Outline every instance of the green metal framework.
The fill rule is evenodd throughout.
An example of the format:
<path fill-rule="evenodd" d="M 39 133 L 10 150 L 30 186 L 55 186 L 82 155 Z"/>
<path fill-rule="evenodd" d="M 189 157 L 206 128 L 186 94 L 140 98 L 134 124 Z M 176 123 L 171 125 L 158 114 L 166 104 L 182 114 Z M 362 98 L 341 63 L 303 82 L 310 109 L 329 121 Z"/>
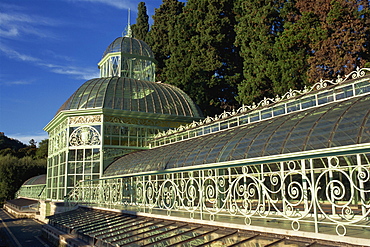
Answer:
<path fill-rule="evenodd" d="M 263 110 L 272 112 L 271 108 L 258 109 L 222 120 L 221 123 L 242 119 L 245 115 L 248 122 L 226 128 L 179 140 L 175 138 L 170 143 L 152 149 L 126 155 L 109 166 L 101 179 L 80 181 L 67 198 L 71 205 L 78 204 L 138 212 L 157 217 L 178 217 L 178 219 L 205 222 L 209 224 L 225 224 L 245 229 L 265 231 L 267 226 L 277 233 L 296 235 L 300 232 L 310 232 L 327 234 L 331 240 L 351 238 L 352 242 L 365 243 L 352 238 L 368 238 L 370 210 L 370 110 L 369 106 L 370 96 L 369 77 L 362 72 L 370 69 L 362 69 L 355 73 L 352 80 L 346 80 L 336 83 L 335 87 L 312 92 L 307 97 L 315 98 L 314 102 L 319 102 L 319 95 L 327 94 L 326 102 L 304 107 L 300 97 L 295 100 L 301 109 L 270 118 L 249 121 L 256 111 L 261 118 Z M 210 122 L 196 128 L 203 131 L 216 123 Z M 163 136 L 159 138 L 173 138 L 173 136 Z M 289 99 L 284 106 L 295 99 Z M 175 135 L 182 136 L 178 131 Z"/>
<path fill-rule="evenodd" d="M 58 112 L 70 110 L 108 109 L 114 110 L 127 111 L 125 115 L 136 115 L 140 113 L 159 114 L 172 116 L 172 120 L 191 117 L 195 120 L 201 120 L 202 114 L 191 99 L 181 90 L 171 85 L 137 80 L 121 77 L 112 77 L 110 78 L 100 78 L 92 79 L 84 83 L 60 108 Z M 158 118 L 158 116 L 153 116 L 152 119 Z"/>
<path fill-rule="evenodd" d="M 149 46 L 144 42 L 140 40 L 130 37 L 119 37 L 110 44 L 104 53 L 101 61 L 99 62 L 100 74 L 101 77 L 115 77 L 113 76 L 126 77 L 141 80 L 150 81 L 155 82 L 155 68 L 156 60 L 154 59 L 154 55 Z"/>
<path fill-rule="evenodd" d="M 293 103 L 300 110 L 292 111 L 287 114 L 282 114 L 274 117 L 264 118 L 252 121 L 253 116 L 259 116 L 263 112 L 272 112 L 272 107 L 259 110 L 255 112 L 248 112 L 224 121 L 220 121 L 199 127 L 191 130 L 187 130 L 161 138 L 162 141 L 168 140 L 172 144 L 164 145 L 141 152 L 126 155 L 109 166 L 104 173 L 105 177 L 152 171 L 160 171 L 168 169 L 231 161 L 259 157 L 267 157 L 272 155 L 287 154 L 298 152 L 366 143 L 370 143 L 370 122 L 369 118 L 370 112 L 370 77 L 354 81 L 337 88 L 316 92 L 316 94 L 282 104 L 276 107 L 286 107 Z M 332 100 L 327 100 L 323 103 L 315 105 L 305 99 L 312 98 L 316 103 L 323 95 Z M 306 102 L 310 107 L 305 107 L 302 102 Z M 192 138 L 182 138 L 186 135 L 193 136 Z M 346 97 L 341 93 L 346 91 Z M 235 123 L 233 127 L 230 123 Z"/>
<path fill-rule="evenodd" d="M 81 181 L 74 189 L 67 199 L 72 203 L 84 205 L 146 213 L 149 215 L 181 217 L 204 222 L 227 223 L 231 221 L 241 228 L 253 230 L 263 229 L 267 223 L 270 228 L 276 228 L 280 231 L 303 231 L 366 238 L 364 230 L 369 231 L 368 218 L 370 214 L 370 146 L 368 145 L 343 149 L 335 153 L 331 150 L 318 150 L 301 153 L 301 157 L 317 157 L 301 159 L 297 156 L 289 158 L 281 156 L 276 158 L 272 163 L 272 158 L 256 160 L 246 160 L 237 164 L 221 164 L 201 169 L 182 169 L 178 171 L 166 171 L 166 173 L 155 173 L 131 175 L 108 179 Z M 366 151 L 365 153 L 341 155 L 333 154 Z M 328 156 L 331 151 L 334 156 Z"/>
<path fill-rule="evenodd" d="M 236 111 L 230 112 L 225 112 L 218 116 L 212 117 L 208 117 L 198 122 L 194 122 L 186 126 L 181 126 L 175 129 L 171 129 L 166 132 L 159 133 L 151 142 L 151 148 L 156 147 L 216 132 L 243 125 L 260 122 L 296 112 L 300 112 L 325 105 L 332 102 L 340 102 L 347 98 L 370 93 L 369 76 L 365 76 L 365 72 L 370 70 L 370 69 L 363 68 L 352 72 L 343 79 L 339 77 L 336 82 L 325 80 L 301 91 L 295 90 L 291 90 L 282 96 L 278 96 L 274 99 L 266 98 L 258 104 L 253 103 L 251 106 L 244 105 Z M 354 82 L 349 80 L 345 83 L 348 78 L 356 79 Z M 320 89 L 320 92 L 315 91 Z"/>
<path fill-rule="evenodd" d="M 41 200 L 46 199 L 46 184 L 41 184 L 39 185 L 22 185 L 20 189 L 17 192 L 15 196 L 15 198 L 19 198 L 20 197 L 24 198 L 41 199 Z"/>
<path fill-rule="evenodd" d="M 55 228 L 62 232 L 71 233 L 91 246 L 101 247 L 112 246 L 143 246 L 147 245 L 156 246 L 174 246 L 178 247 L 197 246 L 265 246 L 278 244 L 286 246 L 307 246 L 313 239 L 287 239 L 282 236 L 272 236 L 268 233 L 264 234 L 247 231 L 242 231 L 239 229 L 225 229 L 225 228 L 206 225 L 192 224 L 188 222 L 182 222 L 166 219 L 155 219 L 148 217 L 126 214 L 95 209 L 81 208 L 71 211 L 62 213 L 48 217 L 49 221 L 49 225 L 44 226 L 45 232 L 51 233 Z M 58 246 L 58 242 L 50 235 L 50 239 Z"/>
<path fill-rule="evenodd" d="M 116 101 L 121 100 L 122 92 L 118 88 L 124 88 L 129 95 L 141 90 L 145 91 L 147 84 L 153 84 L 153 88 L 167 92 L 170 97 L 176 94 L 179 98 L 182 93 L 178 90 L 170 86 L 148 82 L 140 82 L 126 78 L 96 79 L 87 82 L 74 94 L 58 112 L 54 119 L 44 128 L 49 134 L 49 151 L 47 175 L 47 199 L 62 200 L 79 180 L 96 179 L 101 177 L 104 169 L 116 158 L 138 150 L 148 149 L 150 139 L 161 131 L 200 119 L 199 115 L 190 108 L 181 112 L 170 107 L 158 112 L 152 107 L 162 107 L 169 102 L 164 93 L 156 96 L 146 95 L 149 99 L 156 101 L 143 100 L 131 97 L 127 104 L 131 109 L 114 108 Z M 97 107 L 90 107 L 90 101 L 99 102 L 104 105 Z M 136 87 L 126 86 L 127 81 Z M 191 106 L 192 102 L 186 102 L 186 106 Z M 104 95 L 103 99 L 99 99 L 98 95 Z M 184 106 L 179 109 L 185 110 Z"/>

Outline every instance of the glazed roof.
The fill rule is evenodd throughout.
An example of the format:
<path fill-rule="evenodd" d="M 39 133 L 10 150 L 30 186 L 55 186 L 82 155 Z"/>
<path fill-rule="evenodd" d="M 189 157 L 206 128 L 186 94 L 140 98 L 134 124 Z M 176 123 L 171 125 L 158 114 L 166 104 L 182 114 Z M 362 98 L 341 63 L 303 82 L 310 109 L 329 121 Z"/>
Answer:
<path fill-rule="evenodd" d="M 23 185 L 33 185 L 46 184 L 46 174 L 41 174 L 43 175 L 40 175 L 33 177 L 30 178 L 23 183 Z"/>
<path fill-rule="evenodd" d="M 86 82 L 62 105 L 58 111 L 75 110 L 99 108 L 121 110 L 136 112 L 163 114 L 178 116 L 194 117 L 198 118 L 202 116 L 200 111 L 191 99 L 182 91 L 178 88 L 169 84 L 152 82 L 121 77 L 111 77 L 107 78 L 100 78 L 92 79 Z"/>
<path fill-rule="evenodd" d="M 122 54 L 128 56 L 132 55 L 134 57 L 144 57 L 149 58 L 154 60 L 154 55 L 151 49 L 144 41 L 129 37 L 118 37 L 109 45 L 103 54 L 103 59 L 108 53 L 122 52 Z"/>
<path fill-rule="evenodd" d="M 370 142 L 370 95 L 370 77 L 365 81 L 361 83 L 361 88 L 355 89 L 359 96 L 323 104 L 319 106 L 299 111 L 236 127 L 159 147 L 125 155 L 110 165 L 104 172 L 104 176 L 112 176 L 154 171 L 162 171 L 166 169 L 176 168 L 230 161 L 306 151 L 366 143 Z"/>

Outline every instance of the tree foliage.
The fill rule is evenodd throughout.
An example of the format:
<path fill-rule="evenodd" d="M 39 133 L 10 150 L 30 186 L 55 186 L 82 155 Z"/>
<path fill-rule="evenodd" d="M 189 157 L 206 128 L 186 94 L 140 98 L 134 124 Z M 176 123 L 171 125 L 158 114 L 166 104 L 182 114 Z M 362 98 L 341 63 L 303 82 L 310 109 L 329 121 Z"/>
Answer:
<path fill-rule="evenodd" d="M 369 6 L 369 2 L 361 0 L 320 0 L 320 2 L 315 1 L 297 0 L 296 4 L 298 11 L 298 18 L 310 14 L 317 20 L 311 28 L 317 34 L 311 36 L 309 42 L 311 53 L 308 59 L 309 68 L 308 75 L 309 84 L 315 82 L 321 78 L 330 79 L 334 79 L 339 75 L 347 74 L 352 71 L 357 67 L 363 67 L 366 62 L 366 44 L 368 41 L 366 34 L 368 28 L 365 17 L 364 19 L 360 10 L 365 5 Z M 320 30 L 318 33 L 316 30 Z"/>
<path fill-rule="evenodd" d="M 233 27 L 235 24 L 235 17 L 229 2 L 225 0 L 190 0 L 173 22 L 172 28 L 168 28 L 168 35 L 169 53 L 166 58 L 162 78 L 167 83 L 173 84 L 186 92 L 200 107 L 204 111 L 205 115 L 212 115 L 221 112 L 222 108 L 233 108 L 237 103 L 235 98 L 237 91 L 236 86 L 239 80 L 241 69 L 241 62 L 238 51 L 234 44 L 235 38 L 235 33 Z"/>
<path fill-rule="evenodd" d="M 131 26 L 133 35 L 134 38 L 139 39 L 145 41 L 147 40 L 147 36 L 149 31 L 149 17 L 147 14 L 147 9 L 144 2 L 140 2 L 138 5 L 138 15 L 136 20 L 136 24 L 134 24 Z"/>
<path fill-rule="evenodd" d="M 271 1 L 267 0 L 263 1 L 257 0 L 246 1 L 240 0 L 236 0 L 235 10 L 238 13 L 237 18 L 238 23 L 235 28 L 237 33 L 236 44 L 240 48 L 243 61 L 243 73 L 244 79 L 238 88 L 238 99 L 241 103 L 248 104 L 256 100 L 261 100 L 265 97 L 270 97 L 274 96 L 273 88 L 274 80 L 279 80 L 275 74 L 279 72 L 276 60 L 276 56 L 275 41 L 282 31 L 282 19 L 278 11 L 282 6 L 281 1 Z"/>
<path fill-rule="evenodd" d="M 163 71 L 166 69 L 166 61 L 171 57 L 173 49 L 169 42 L 170 38 L 170 35 L 173 35 L 176 23 L 179 16 L 183 12 L 184 3 L 180 2 L 177 0 L 163 0 L 163 2 L 158 9 L 155 9 L 155 14 L 153 17 L 154 22 L 149 33 L 148 42 L 152 49 L 154 53 L 155 57 L 158 62 L 156 69 L 156 78 L 160 81 L 167 81 Z"/>
<path fill-rule="evenodd" d="M 250 104 L 268 97 L 285 94 L 289 89 L 301 89 L 322 79 L 335 79 L 352 71 L 357 67 L 364 67 L 367 62 L 370 66 L 370 2 L 366 0 L 252 0 L 189 0 L 184 4 L 178 0 L 163 0 L 163 4 L 155 11 L 154 22 L 146 39 L 153 49 L 158 62 L 157 78 L 163 82 L 175 85 L 185 91 L 200 107 L 206 115 L 218 113 L 224 109 L 230 110 L 240 104 Z"/>
<path fill-rule="evenodd" d="M 6 200 L 13 199 L 16 192 L 26 180 L 37 175 L 46 174 L 46 167 L 47 149 L 48 141 L 44 140 L 39 143 L 39 148 L 36 147 L 36 142 L 33 140 L 30 141 L 30 145 L 26 145 L 16 140 L 7 137 L 4 135 L 0 137 L 0 142 L 5 143 L 0 150 L 0 204 Z"/>

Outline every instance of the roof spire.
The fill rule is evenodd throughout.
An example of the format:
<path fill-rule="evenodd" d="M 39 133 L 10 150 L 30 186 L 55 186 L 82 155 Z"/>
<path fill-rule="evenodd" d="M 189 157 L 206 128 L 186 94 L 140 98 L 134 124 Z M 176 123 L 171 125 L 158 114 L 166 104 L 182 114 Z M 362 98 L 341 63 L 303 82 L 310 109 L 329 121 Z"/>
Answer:
<path fill-rule="evenodd" d="M 130 9 L 128 9 L 128 24 L 125 31 L 126 31 L 126 35 L 124 37 L 128 37 L 132 38 L 132 33 L 130 21 Z M 123 36 L 123 32 L 122 35 Z"/>

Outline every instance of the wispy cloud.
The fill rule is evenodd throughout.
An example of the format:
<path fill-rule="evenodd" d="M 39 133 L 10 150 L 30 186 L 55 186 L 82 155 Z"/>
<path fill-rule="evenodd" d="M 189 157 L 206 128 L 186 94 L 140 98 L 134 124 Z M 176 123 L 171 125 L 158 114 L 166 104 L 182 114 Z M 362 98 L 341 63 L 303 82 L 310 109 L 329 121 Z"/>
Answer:
<path fill-rule="evenodd" d="M 31 62 L 36 65 L 43 68 L 47 69 L 52 72 L 58 74 L 70 75 L 77 79 L 82 79 L 86 80 L 94 78 L 99 77 L 99 73 L 96 68 L 88 67 L 81 67 L 70 65 L 60 65 L 53 63 L 48 63 L 38 58 L 21 53 L 4 45 L 0 43 L 0 52 L 3 52 L 8 58 L 20 61 Z M 18 81 L 18 84 L 16 82 L 10 83 L 2 83 L 8 85 L 20 85 L 22 81 Z M 58 56 L 56 53 L 54 56 Z M 70 62 L 67 60 L 68 64 Z M 59 56 L 62 57 L 64 56 Z"/>
<path fill-rule="evenodd" d="M 26 34 L 44 38 L 47 37 L 53 37 L 54 35 L 42 27 L 51 27 L 55 26 L 60 25 L 60 22 L 53 19 L 37 15 L 24 14 L 20 9 L 16 9 L 11 5 L 6 5 L 0 4 L 0 37 L 5 38 L 18 38 L 23 37 L 22 35 Z"/>
<path fill-rule="evenodd" d="M 136 3 L 132 3 L 132 1 L 128 0 L 73 0 L 71 1 L 78 2 L 87 2 L 104 4 L 110 6 L 120 9 L 134 9 L 138 6 L 137 5 Z"/>
<path fill-rule="evenodd" d="M 54 73 L 68 75 L 74 76 L 75 78 L 80 79 L 88 80 L 90 79 L 99 77 L 99 73 L 96 69 L 92 68 L 81 67 L 71 66 L 64 66 L 52 64 L 48 64 L 42 63 L 41 65 L 48 68 Z"/>
<path fill-rule="evenodd" d="M 0 80 L 0 85 L 28 85 L 33 83 L 31 81 L 21 80 L 17 80 L 15 81 L 7 81 L 1 82 Z"/>
<path fill-rule="evenodd" d="M 35 62 L 40 61 L 40 59 L 27 55 L 20 53 L 11 48 L 6 46 L 6 45 L 0 43 L 0 51 L 2 52 L 10 58 L 13 59 L 22 61 Z"/>

